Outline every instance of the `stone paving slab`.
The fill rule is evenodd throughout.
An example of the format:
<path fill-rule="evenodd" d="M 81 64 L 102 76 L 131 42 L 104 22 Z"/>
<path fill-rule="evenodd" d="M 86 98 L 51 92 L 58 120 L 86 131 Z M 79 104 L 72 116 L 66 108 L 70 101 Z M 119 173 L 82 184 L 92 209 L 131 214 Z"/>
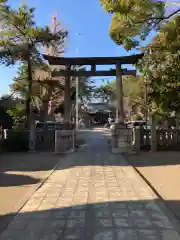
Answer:
<path fill-rule="evenodd" d="M 108 153 L 106 142 L 102 134 L 93 132 L 91 140 L 88 145 L 72 156 L 67 157 L 67 164 L 62 165 L 60 164 L 54 172 L 37 192 L 31 198 L 21 210 L 0 236 L 0 240 L 19 240 L 23 239 L 32 240 L 93 240 L 145 240 L 149 239 L 154 240 L 180 240 L 180 237 L 177 232 L 171 221 L 159 207 L 156 203 L 157 200 L 155 195 L 142 179 L 137 174 L 132 167 L 128 165 L 121 155 L 117 156 Z"/>

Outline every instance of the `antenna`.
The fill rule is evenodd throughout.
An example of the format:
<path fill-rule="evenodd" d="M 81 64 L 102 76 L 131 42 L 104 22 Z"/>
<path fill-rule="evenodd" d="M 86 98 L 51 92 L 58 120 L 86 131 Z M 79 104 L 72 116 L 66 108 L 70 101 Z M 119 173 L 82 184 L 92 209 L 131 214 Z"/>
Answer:
<path fill-rule="evenodd" d="M 52 20 L 52 31 L 55 35 L 57 28 L 57 19 L 56 14 L 54 14 Z"/>
<path fill-rule="evenodd" d="M 64 56 L 64 43 L 60 44 L 61 45 L 53 46 L 54 45 L 46 46 L 44 48 L 44 53 L 48 55 L 55 55 Z M 52 34 L 55 34 L 61 29 L 62 25 L 57 19 L 57 14 L 55 13 L 53 13 L 51 21 L 50 27 Z"/>
<path fill-rule="evenodd" d="M 51 25 L 50 28 L 53 34 L 55 34 L 57 29 L 57 19 L 56 14 L 53 14 L 52 19 Z M 52 46 L 48 47 L 50 46 L 45 46 L 44 49 L 44 53 L 48 55 L 51 55 L 52 53 Z M 23 0 L 25 1 L 27 0 Z"/>

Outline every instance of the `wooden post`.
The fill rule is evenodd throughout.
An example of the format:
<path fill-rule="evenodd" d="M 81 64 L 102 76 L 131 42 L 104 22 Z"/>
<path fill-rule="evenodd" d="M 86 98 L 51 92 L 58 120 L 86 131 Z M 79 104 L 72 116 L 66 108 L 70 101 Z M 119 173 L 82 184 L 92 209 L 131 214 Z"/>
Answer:
<path fill-rule="evenodd" d="M 120 123 L 124 123 L 124 114 L 123 97 L 123 91 L 122 78 L 121 65 L 122 64 L 118 63 L 116 65 L 116 89 L 117 103 L 116 120 L 116 121 Z"/>
<path fill-rule="evenodd" d="M 70 91 L 70 81 L 71 77 L 69 76 L 65 78 L 65 90 L 64 95 L 65 93 L 64 100 L 64 120 L 65 122 L 69 122 L 70 121 L 71 109 L 70 110 L 71 106 Z M 67 71 L 70 71 L 71 70 L 71 66 L 70 65 L 67 67 Z"/>

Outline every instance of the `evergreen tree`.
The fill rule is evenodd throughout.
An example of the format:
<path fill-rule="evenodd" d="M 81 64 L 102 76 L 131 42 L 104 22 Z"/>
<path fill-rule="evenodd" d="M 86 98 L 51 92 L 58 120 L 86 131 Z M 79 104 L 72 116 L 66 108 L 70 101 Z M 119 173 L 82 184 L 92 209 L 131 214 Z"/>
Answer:
<path fill-rule="evenodd" d="M 40 49 L 44 46 L 49 46 L 49 44 L 53 44 L 53 41 L 62 41 L 67 35 L 67 31 L 60 31 L 53 35 L 49 27 L 37 27 L 34 18 L 35 8 L 29 8 L 25 5 L 21 5 L 17 10 L 11 8 L 7 5 L 7 1 L 1 1 L 0 15 L 3 15 L 3 19 L 1 19 L 0 44 L 0 61 L 4 64 L 9 65 L 22 62 L 27 65 L 27 71 L 28 77 L 26 106 L 27 112 L 27 120 L 30 120 L 31 108 L 32 89 L 33 79 L 33 65 L 44 66 L 43 61 L 41 55 Z"/>

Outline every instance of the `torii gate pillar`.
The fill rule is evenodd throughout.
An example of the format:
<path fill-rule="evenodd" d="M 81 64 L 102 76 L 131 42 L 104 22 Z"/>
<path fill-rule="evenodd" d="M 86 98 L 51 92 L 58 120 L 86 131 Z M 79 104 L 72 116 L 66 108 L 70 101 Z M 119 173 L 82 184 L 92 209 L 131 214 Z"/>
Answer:
<path fill-rule="evenodd" d="M 122 76 L 121 65 L 122 64 L 118 63 L 116 65 L 116 95 L 117 101 L 116 118 L 116 122 L 119 123 L 124 124 L 124 110 L 123 97 L 123 93 Z"/>
<path fill-rule="evenodd" d="M 116 123 L 111 130 L 112 138 L 112 152 L 114 153 L 118 153 L 131 152 L 132 150 L 132 145 L 131 147 L 132 139 L 132 130 L 127 128 L 127 127 L 124 121 L 125 116 L 124 113 L 123 94 L 122 74 L 121 65 L 118 61 L 116 64 L 116 96 L 117 100 L 116 119 Z"/>

